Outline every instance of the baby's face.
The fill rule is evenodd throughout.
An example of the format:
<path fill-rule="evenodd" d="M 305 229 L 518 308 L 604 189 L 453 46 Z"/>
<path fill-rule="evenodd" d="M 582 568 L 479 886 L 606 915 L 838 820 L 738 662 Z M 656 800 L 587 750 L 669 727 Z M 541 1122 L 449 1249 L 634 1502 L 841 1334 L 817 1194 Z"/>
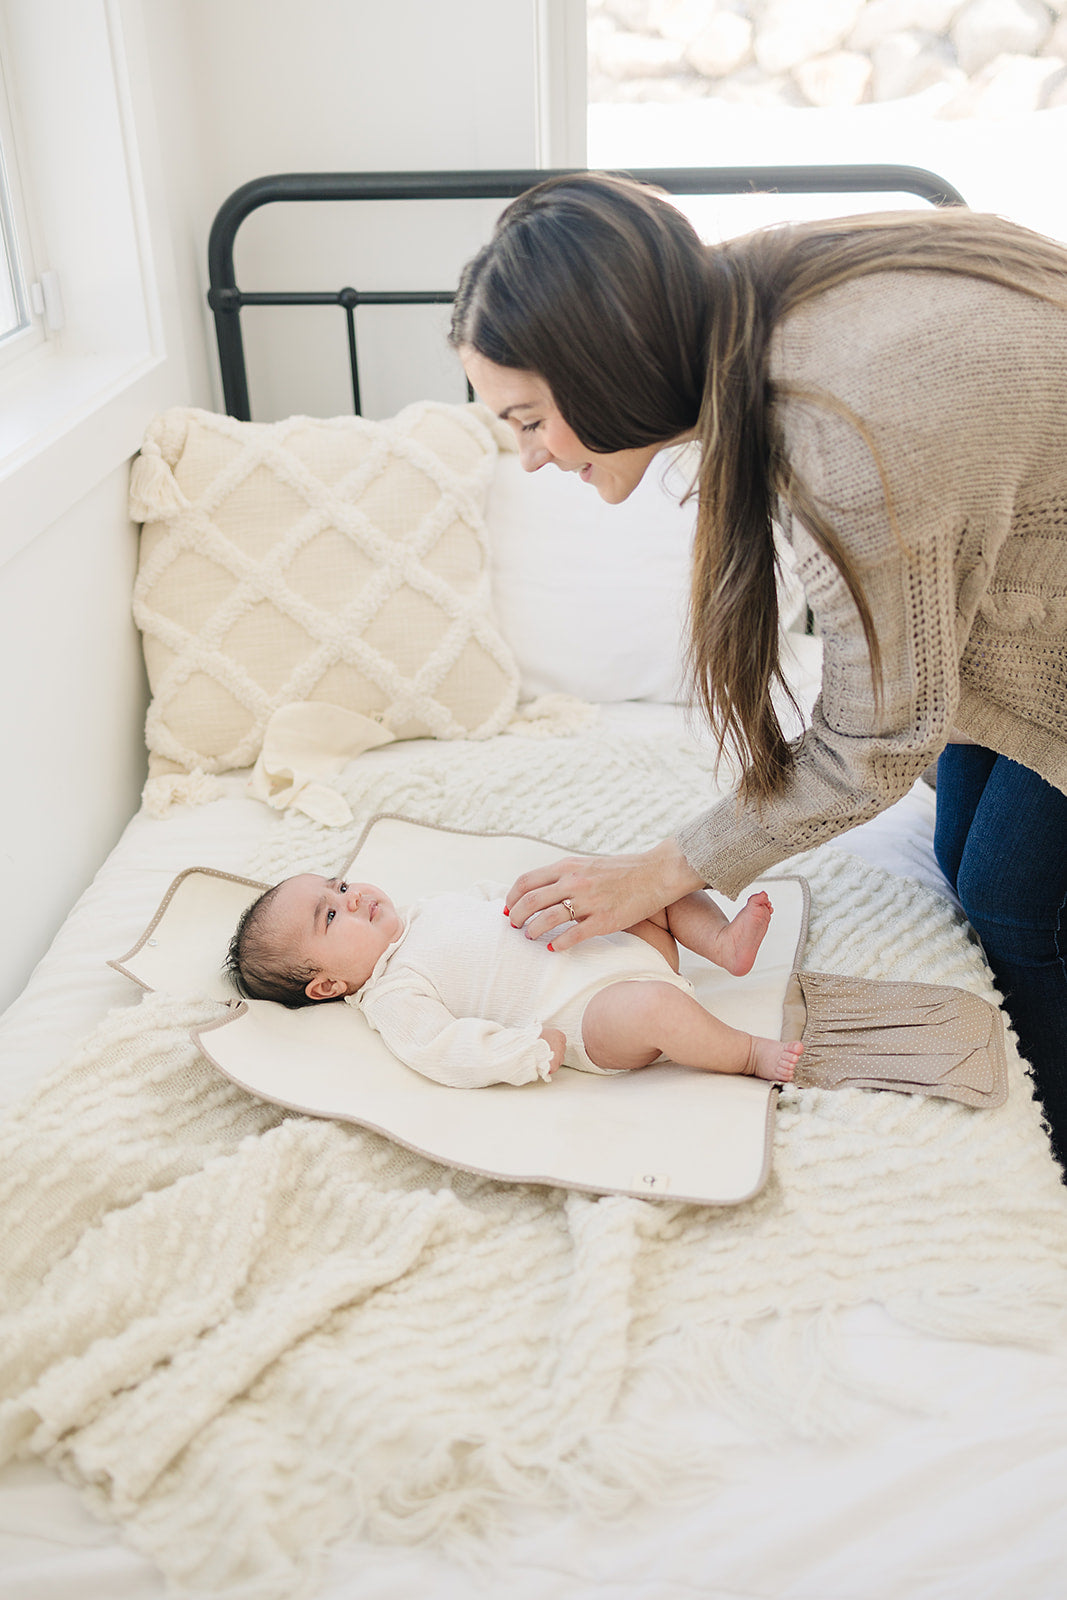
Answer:
<path fill-rule="evenodd" d="M 355 992 L 366 982 L 381 955 L 399 935 L 403 925 L 396 908 L 384 891 L 377 886 L 303 873 L 282 882 L 272 900 L 272 930 L 284 944 L 295 964 L 306 964 L 323 977 L 344 984 L 337 994 Z"/>

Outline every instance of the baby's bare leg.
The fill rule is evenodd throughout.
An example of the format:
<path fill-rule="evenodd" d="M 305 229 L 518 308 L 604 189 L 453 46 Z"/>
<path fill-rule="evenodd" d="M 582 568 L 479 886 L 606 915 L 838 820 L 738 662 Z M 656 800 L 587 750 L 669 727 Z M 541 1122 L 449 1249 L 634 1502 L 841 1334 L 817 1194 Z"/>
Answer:
<path fill-rule="evenodd" d="M 773 908 L 768 896 L 762 891 L 753 894 L 731 922 L 708 893 L 698 890 L 665 908 L 665 918 L 671 933 L 677 941 L 736 976 L 742 976 L 750 972 L 769 925 Z"/>
<path fill-rule="evenodd" d="M 651 1065 L 661 1054 L 682 1065 L 720 1073 L 752 1075 L 775 1082 L 790 1082 L 803 1047 L 798 1041 L 786 1044 L 736 1030 L 706 1011 L 692 995 L 664 982 L 638 980 L 614 984 L 596 994 L 583 1012 L 581 1039 L 593 1064 L 612 1070 L 631 1070 Z"/>
<path fill-rule="evenodd" d="M 643 939 L 659 951 L 673 971 L 678 972 L 679 962 L 677 942 L 668 925 L 666 908 L 625 930 L 627 932 Z"/>

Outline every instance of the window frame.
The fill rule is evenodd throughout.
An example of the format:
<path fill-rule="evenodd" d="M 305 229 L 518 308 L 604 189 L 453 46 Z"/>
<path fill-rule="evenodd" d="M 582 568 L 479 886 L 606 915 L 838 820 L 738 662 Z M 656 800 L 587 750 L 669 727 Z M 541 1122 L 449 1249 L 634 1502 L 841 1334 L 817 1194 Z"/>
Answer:
<path fill-rule="evenodd" d="M 18 171 L 34 254 L 35 282 L 48 269 L 56 273 L 64 304 L 63 332 L 46 336 L 42 318 L 30 315 L 39 332 L 36 345 L 0 366 L 0 565 L 14 556 L 134 454 L 151 415 L 189 396 L 189 376 L 162 178 L 148 55 L 139 0 L 0 0 L 6 80 L 17 144 Z"/>
<path fill-rule="evenodd" d="M 19 317 L 18 323 L 6 333 L 0 332 L 0 373 L 12 362 L 22 360 L 45 339 L 45 320 L 33 311 L 32 287 L 37 278 L 32 240 L 19 175 L 18 142 L 6 80 L 5 62 L 8 55 L 4 33 L 0 27 L 0 252 L 0 269 L 5 271 L 14 305 Z"/>

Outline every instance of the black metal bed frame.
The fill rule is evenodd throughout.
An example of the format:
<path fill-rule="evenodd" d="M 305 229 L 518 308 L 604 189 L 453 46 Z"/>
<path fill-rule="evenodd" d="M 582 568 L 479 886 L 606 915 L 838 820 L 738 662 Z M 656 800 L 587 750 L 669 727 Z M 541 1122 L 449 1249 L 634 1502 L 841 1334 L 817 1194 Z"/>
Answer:
<path fill-rule="evenodd" d="M 355 318 L 357 306 L 439 304 L 452 302 L 455 290 L 369 291 L 346 287 L 336 291 L 243 291 L 237 285 L 234 264 L 234 242 L 238 229 L 252 211 L 273 202 L 386 200 L 511 199 L 543 180 L 570 168 L 471 172 L 273 174 L 250 181 L 233 192 L 218 210 L 209 235 L 209 303 L 214 315 L 226 412 L 241 421 L 251 419 L 240 313 L 244 306 L 287 305 L 338 305 L 345 311 L 354 409 L 357 416 L 361 409 Z M 902 193 L 918 195 L 936 205 L 965 204 L 955 187 L 926 169 L 893 165 L 827 165 L 646 169 L 632 169 L 629 175 L 679 195 L 786 193 Z"/>

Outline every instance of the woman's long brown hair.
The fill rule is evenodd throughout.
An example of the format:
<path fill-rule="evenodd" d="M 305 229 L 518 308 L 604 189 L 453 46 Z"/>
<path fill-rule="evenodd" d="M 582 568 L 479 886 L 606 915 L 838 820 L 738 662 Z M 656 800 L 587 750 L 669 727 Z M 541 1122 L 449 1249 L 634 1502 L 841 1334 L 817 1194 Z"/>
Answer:
<path fill-rule="evenodd" d="M 743 761 L 742 797 L 760 802 L 782 792 L 796 755 L 782 731 L 771 693 L 777 684 L 789 695 L 780 667 L 774 517 L 780 505 L 795 515 L 837 567 L 855 603 L 867 642 L 876 694 L 881 684 L 881 659 L 874 622 L 860 581 L 830 521 L 783 454 L 775 418 L 767 355 L 776 324 L 805 301 L 847 280 L 885 270 L 936 270 L 978 278 L 1067 307 L 1067 250 L 997 217 L 953 209 L 878 214 L 766 229 L 722 245 L 706 247 L 677 208 L 656 190 L 611 174 L 578 174 L 545 181 L 504 210 L 492 239 L 464 270 L 454 308 L 451 341 L 499 365 L 534 372 L 545 380 L 565 421 L 591 451 L 599 453 L 665 443 L 696 431 L 701 449 L 689 619 L 689 668 L 692 689 L 722 748 L 729 746 Z M 860 419 L 831 394 L 793 393 L 849 417 L 879 461 L 876 443 Z"/>

